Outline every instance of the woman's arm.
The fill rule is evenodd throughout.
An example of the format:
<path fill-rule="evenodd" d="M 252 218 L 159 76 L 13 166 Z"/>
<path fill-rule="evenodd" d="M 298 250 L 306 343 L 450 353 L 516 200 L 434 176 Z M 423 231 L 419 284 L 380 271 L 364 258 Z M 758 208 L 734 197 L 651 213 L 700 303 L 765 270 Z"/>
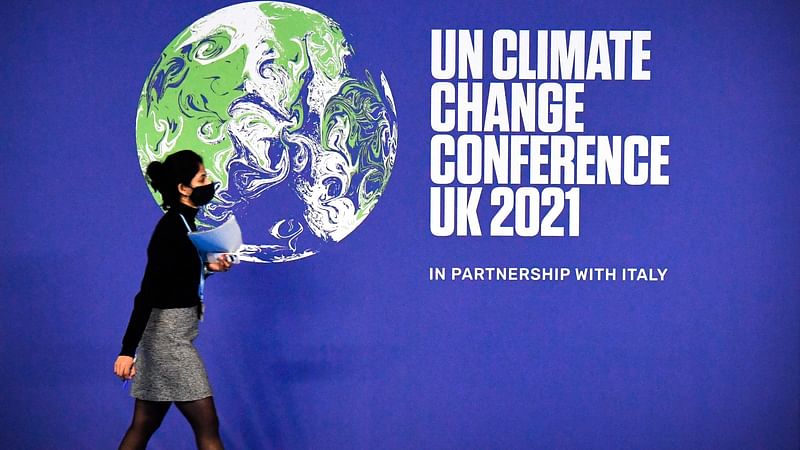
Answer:
<path fill-rule="evenodd" d="M 145 291 L 141 290 L 136 296 L 134 301 L 134 305 L 122 343 L 122 348 L 119 355 L 134 357 L 136 349 L 146 327 L 152 308 Z"/>
<path fill-rule="evenodd" d="M 171 271 L 177 264 L 176 252 L 173 247 L 175 242 L 174 233 L 168 223 L 162 220 L 157 226 L 148 245 L 148 258 L 146 267 L 139 292 L 134 299 L 134 305 L 122 343 L 122 349 L 118 355 L 133 356 L 145 329 L 150 316 L 153 305 L 153 299 L 159 289 L 163 289 Z"/>

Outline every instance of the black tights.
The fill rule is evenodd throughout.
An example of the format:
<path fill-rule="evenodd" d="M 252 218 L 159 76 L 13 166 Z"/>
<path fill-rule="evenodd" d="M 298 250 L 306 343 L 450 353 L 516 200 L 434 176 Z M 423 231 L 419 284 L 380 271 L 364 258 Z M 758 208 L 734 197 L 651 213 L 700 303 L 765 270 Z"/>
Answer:
<path fill-rule="evenodd" d="M 180 411 L 189 422 L 194 432 L 198 449 L 205 450 L 219 450 L 223 449 L 218 430 L 219 426 L 216 411 L 212 396 L 198 400 L 185 402 L 178 401 L 174 402 Z M 168 401 L 159 402 L 136 399 L 133 420 L 120 445 L 118 450 L 145 449 L 150 438 L 160 425 L 172 403 Z"/>

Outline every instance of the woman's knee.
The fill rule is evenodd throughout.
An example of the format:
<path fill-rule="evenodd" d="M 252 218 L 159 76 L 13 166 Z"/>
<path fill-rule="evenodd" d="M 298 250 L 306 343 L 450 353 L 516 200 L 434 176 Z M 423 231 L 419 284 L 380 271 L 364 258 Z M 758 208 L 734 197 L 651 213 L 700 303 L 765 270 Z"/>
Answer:
<path fill-rule="evenodd" d="M 215 412 L 211 414 L 203 415 L 199 421 L 200 427 L 206 430 L 217 432 L 219 428 L 219 420 Z"/>
<path fill-rule="evenodd" d="M 187 419 L 195 430 L 209 430 L 216 431 L 219 427 L 219 421 L 213 401 L 210 397 L 204 399 L 188 402 L 175 402 L 179 409 Z"/>

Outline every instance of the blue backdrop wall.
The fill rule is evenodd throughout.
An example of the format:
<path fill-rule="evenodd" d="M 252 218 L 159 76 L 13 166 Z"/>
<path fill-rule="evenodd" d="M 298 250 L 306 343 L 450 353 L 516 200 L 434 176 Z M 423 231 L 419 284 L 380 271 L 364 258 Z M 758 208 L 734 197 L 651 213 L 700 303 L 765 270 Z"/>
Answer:
<path fill-rule="evenodd" d="M 313 257 L 285 264 L 243 264 L 207 283 L 207 314 L 196 343 L 208 367 L 226 448 L 435 448 L 439 449 L 580 448 L 797 448 L 800 443 L 800 350 L 797 180 L 798 172 L 798 8 L 787 2 L 487 2 L 442 0 L 428 3 L 307 1 L 302 3 L 336 20 L 355 49 L 353 64 L 386 73 L 396 102 L 400 138 L 394 171 L 378 206 L 354 233 Z M 115 448 L 130 422 L 134 401 L 111 371 L 144 269 L 147 240 L 161 213 L 146 188 L 137 163 L 134 120 L 141 87 L 160 52 L 185 26 L 228 3 L 208 1 L 170 2 L 15 2 L 0 17 L 3 243 L 0 328 L 0 440 L 5 448 Z M 588 134 L 670 135 L 669 186 L 605 186 L 582 190 L 580 237 L 434 237 L 429 229 L 430 153 L 431 29 L 482 29 L 488 37 L 495 29 L 651 29 L 651 81 L 587 82 L 585 121 Z M 670 270 L 661 282 L 527 282 L 428 280 L 430 267 L 662 267 Z M 174 407 L 150 443 L 153 449 L 194 449 L 190 426 Z"/>

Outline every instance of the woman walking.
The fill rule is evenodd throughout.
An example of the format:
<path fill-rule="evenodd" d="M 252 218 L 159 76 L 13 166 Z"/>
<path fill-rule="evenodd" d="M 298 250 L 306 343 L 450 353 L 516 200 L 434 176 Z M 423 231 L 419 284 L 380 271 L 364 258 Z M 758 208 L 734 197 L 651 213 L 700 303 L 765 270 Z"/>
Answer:
<path fill-rule="evenodd" d="M 193 343 L 198 334 L 198 322 L 202 320 L 203 311 L 202 292 L 205 278 L 213 272 L 225 272 L 232 266 L 224 256 L 213 263 L 204 263 L 186 233 L 196 230 L 195 219 L 199 207 L 212 201 L 215 187 L 208 177 L 201 157 L 189 149 L 170 154 L 163 162 L 150 162 L 146 172 L 151 185 L 162 196 L 162 208 L 167 211 L 156 226 L 147 249 L 148 259 L 140 290 L 136 297 L 121 349 L 114 365 L 114 373 L 122 379 L 133 380 L 130 395 L 136 399 L 133 420 L 118 449 L 144 449 L 173 402 L 190 423 L 199 449 L 223 449 L 218 429 L 218 420 L 210 386 L 204 365 Z"/>

